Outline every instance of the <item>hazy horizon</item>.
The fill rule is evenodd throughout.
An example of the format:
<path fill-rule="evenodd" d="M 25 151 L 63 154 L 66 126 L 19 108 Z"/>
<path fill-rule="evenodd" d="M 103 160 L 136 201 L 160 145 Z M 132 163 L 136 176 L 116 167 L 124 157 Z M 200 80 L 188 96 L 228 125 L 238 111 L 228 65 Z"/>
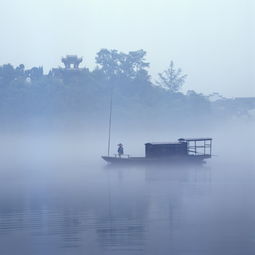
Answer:
<path fill-rule="evenodd" d="M 46 72 L 51 68 L 61 65 L 60 58 L 67 54 L 76 54 L 84 57 L 83 64 L 91 69 L 95 67 L 95 55 L 102 48 L 115 49 L 126 52 L 139 49 L 147 50 L 147 60 L 152 64 L 149 71 L 153 78 L 157 78 L 157 73 L 166 69 L 172 59 L 188 76 L 187 82 L 184 87 L 184 91 L 193 90 L 207 94 L 218 92 L 227 97 L 255 96 L 254 82 L 255 54 L 254 48 L 255 34 L 253 27 L 254 21 L 254 3 L 250 0 L 243 1 L 239 0 L 232 1 L 182 0 L 135 1 L 131 0 L 116 1 L 112 0 L 106 1 L 97 0 L 82 1 L 58 0 L 52 1 L 12 0 L 7 2 L 1 1 L 0 20 L 0 26 L 2 31 L 0 56 L 1 60 L 0 65 L 8 63 L 15 65 L 23 63 L 28 68 L 35 66 L 43 66 Z"/>
<path fill-rule="evenodd" d="M 255 57 L 254 2 L 250 0 L 139 0 L 12 0 L 6 1 L 0 0 L 0 27 L 1 31 L 0 54 L 0 139 L 0 254 L 7 255 L 82 255 L 86 254 L 101 255 L 178 255 L 182 254 L 211 255 L 255 255 L 254 223 L 255 219 L 255 166 L 255 138 L 254 134 L 255 122 Z M 75 54 L 84 59 L 80 67 L 90 68 L 77 70 L 78 59 L 70 58 L 65 62 L 66 68 L 61 69 L 61 57 Z M 155 82 L 158 74 L 166 70 L 159 81 Z M 144 144 L 158 142 L 157 146 Z M 94 71 L 97 62 L 98 68 Z"/>

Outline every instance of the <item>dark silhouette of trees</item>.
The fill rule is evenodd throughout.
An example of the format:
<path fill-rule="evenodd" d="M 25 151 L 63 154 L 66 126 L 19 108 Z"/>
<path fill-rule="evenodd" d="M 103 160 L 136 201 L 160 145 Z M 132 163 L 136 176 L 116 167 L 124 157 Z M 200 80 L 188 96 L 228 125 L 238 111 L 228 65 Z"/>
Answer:
<path fill-rule="evenodd" d="M 35 67 L 28 69 L 22 64 L 15 68 L 10 64 L 0 66 L 0 120 L 4 117 L 16 119 L 42 115 L 47 117 L 54 116 L 78 115 L 85 119 L 90 117 L 98 120 L 105 118 L 111 92 L 114 86 L 114 115 L 124 122 L 131 119 L 138 122 L 161 122 L 177 123 L 177 119 L 181 121 L 197 118 L 208 118 L 212 115 L 223 117 L 238 114 L 249 111 L 251 107 L 242 107 L 243 103 L 218 98 L 216 102 L 209 101 L 210 97 L 191 90 L 185 95 L 179 91 L 188 76 L 183 74 L 181 69 L 176 69 L 172 60 L 168 69 L 159 75 L 159 80 L 155 85 L 151 80 L 148 71 L 149 63 L 145 60 L 146 52 L 142 50 L 132 51 L 125 53 L 114 50 L 102 49 L 97 53 L 96 60 L 97 66 L 93 71 L 86 68 L 67 69 L 63 68 L 55 68 L 45 75 L 42 67 Z"/>
<path fill-rule="evenodd" d="M 8 84 L 13 80 L 14 80 L 15 76 L 16 76 L 14 67 L 10 64 L 6 64 L 0 67 L 0 74 L 1 80 L 3 84 L 3 85 L 7 85 Z"/>
<path fill-rule="evenodd" d="M 185 75 L 182 74 L 182 70 L 180 68 L 176 69 L 175 69 L 173 60 L 171 61 L 168 69 L 163 72 L 158 74 L 159 76 L 159 81 L 155 82 L 160 86 L 161 86 L 166 89 L 173 93 L 175 93 L 179 91 L 185 82 L 185 81 L 187 77 L 186 73 Z"/>
<path fill-rule="evenodd" d="M 26 76 L 29 77 L 30 77 L 31 80 L 38 80 L 43 77 L 43 67 L 34 67 L 29 70 L 25 71 Z"/>
<path fill-rule="evenodd" d="M 16 68 L 16 76 L 23 77 L 25 74 L 25 66 L 22 64 L 21 64 L 17 67 Z"/>
<path fill-rule="evenodd" d="M 146 52 L 143 50 L 131 51 L 127 54 L 113 50 L 101 49 L 97 54 L 96 58 L 96 62 L 98 65 L 97 69 L 101 71 L 105 76 L 106 79 L 110 80 L 118 78 L 124 78 L 132 80 L 138 79 L 141 80 L 149 80 L 148 70 L 145 70 L 149 67 L 149 63 L 145 62 L 145 58 Z"/>

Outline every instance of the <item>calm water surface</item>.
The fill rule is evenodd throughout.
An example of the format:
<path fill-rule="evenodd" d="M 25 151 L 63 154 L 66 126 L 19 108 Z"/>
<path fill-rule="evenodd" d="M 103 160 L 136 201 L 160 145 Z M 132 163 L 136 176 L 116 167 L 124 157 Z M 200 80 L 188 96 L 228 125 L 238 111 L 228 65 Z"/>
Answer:
<path fill-rule="evenodd" d="M 14 158 L 11 163 L 2 163 L 0 175 L 0 254 L 4 255 L 77 254 L 175 254 L 190 254 L 194 255 L 217 254 L 255 254 L 255 185 L 254 164 L 246 161 L 237 163 L 232 161 L 226 163 L 216 158 L 202 168 L 196 167 L 179 168 L 167 167 L 131 167 L 127 168 L 115 167 L 106 167 L 103 162 L 68 160 L 40 160 L 34 156 L 28 160 L 16 162 Z"/>

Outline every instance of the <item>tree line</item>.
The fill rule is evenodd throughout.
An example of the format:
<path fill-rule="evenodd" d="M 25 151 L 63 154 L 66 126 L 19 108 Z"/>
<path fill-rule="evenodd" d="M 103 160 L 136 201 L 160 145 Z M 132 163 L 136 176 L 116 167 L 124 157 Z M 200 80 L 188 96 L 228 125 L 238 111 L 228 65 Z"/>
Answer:
<path fill-rule="evenodd" d="M 132 51 L 125 53 L 114 50 L 102 49 L 95 56 L 96 66 L 92 71 L 87 68 L 75 69 L 53 68 L 48 74 L 44 74 L 43 67 L 34 67 L 27 70 L 23 64 L 16 67 L 10 64 L 0 65 L 0 110 L 1 118 L 13 118 L 20 119 L 37 116 L 51 117 L 72 116 L 93 117 L 106 116 L 111 94 L 113 95 L 115 113 L 120 121 L 128 119 L 139 120 L 149 123 L 153 120 L 160 122 L 174 122 L 171 120 L 181 121 L 200 120 L 209 119 L 213 117 L 223 118 L 249 114 L 247 109 L 243 106 L 233 107 L 233 101 L 221 98 L 212 103 L 209 96 L 190 90 L 185 94 L 180 92 L 187 78 L 180 68 L 176 68 L 174 62 L 170 61 L 169 67 L 159 75 L 154 83 L 148 71 L 150 65 L 146 60 L 146 52 L 142 50 Z"/>

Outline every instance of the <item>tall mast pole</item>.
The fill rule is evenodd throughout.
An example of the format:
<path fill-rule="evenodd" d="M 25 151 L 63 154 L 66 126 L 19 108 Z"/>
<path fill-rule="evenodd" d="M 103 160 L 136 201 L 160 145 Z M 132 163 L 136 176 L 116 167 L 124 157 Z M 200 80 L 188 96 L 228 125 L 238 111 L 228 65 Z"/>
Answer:
<path fill-rule="evenodd" d="M 111 89 L 110 104 L 110 110 L 109 119 L 109 123 L 108 138 L 108 157 L 110 154 L 111 138 L 111 128 L 112 122 L 111 124 L 112 120 L 112 100 L 113 94 L 112 96 L 113 92 L 113 89 Z"/>

